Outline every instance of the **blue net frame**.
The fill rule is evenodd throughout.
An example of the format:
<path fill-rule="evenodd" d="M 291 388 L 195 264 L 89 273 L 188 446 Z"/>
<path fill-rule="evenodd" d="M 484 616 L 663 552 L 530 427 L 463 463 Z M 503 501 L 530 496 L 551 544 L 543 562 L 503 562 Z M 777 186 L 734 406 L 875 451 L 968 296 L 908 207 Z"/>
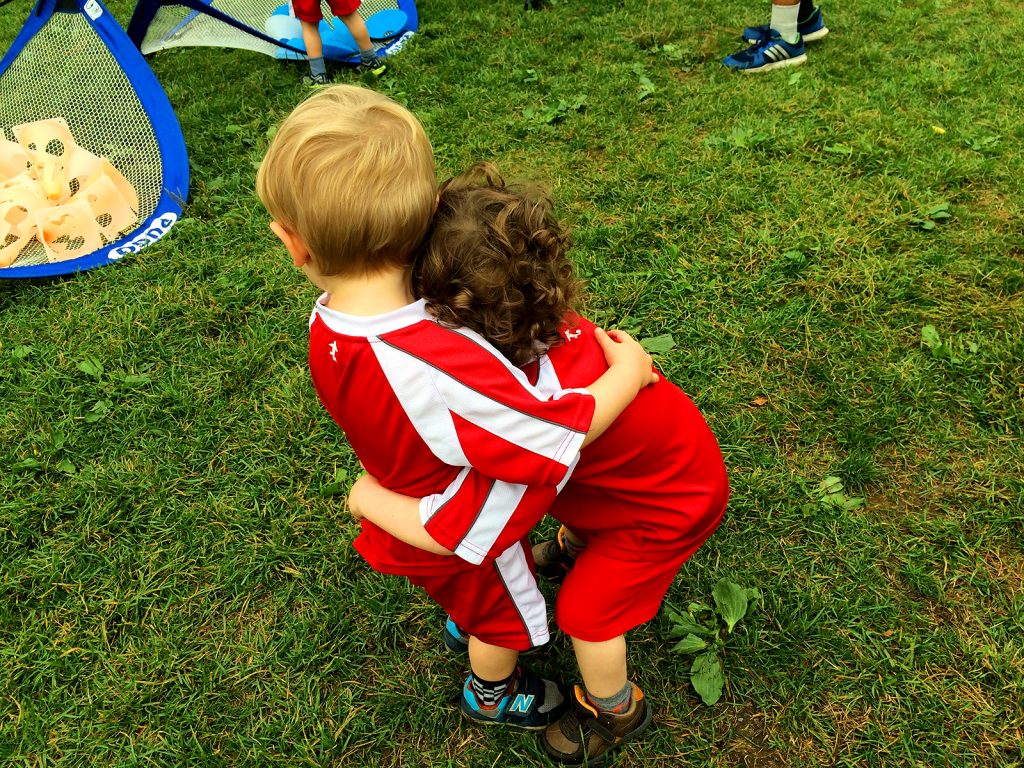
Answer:
<path fill-rule="evenodd" d="M 286 41 L 272 37 L 265 32 L 233 16 L 225 9 L 215 7 L 216 0 L 138 0 L 128 27 L 128 35 L 141 52 L 148 54 L 155 51 L 147 46 L 146 41 L 150 26 L 162 8 L 175 6 L 188 10 L 172 32 L 176 33 L 199 14 L 215 19 L 266 44 L 265 54 L 277 49 L 279 58 L 306 58 L 304 49 L 290 44 Z M 418 13 L 414 0 L 363 0 L 366 7 L 393 7 L 405 14 L 406 20 L 402 28 L 389 35 L 387 43 L 382 47 L 385 53 L 396 53 L 404 44 L 408 36 L 418 30 L 419 24 Z M 268 17 L 273 11 L 273 7 L 279 5 L 281 0 L 267 0 Z M 358 53 L 338 60 L 359 63 Z M 221 0 L 221 5 L 229 5 L 231 1 Z M 233 47 L 229 42 L 224 47 Z"/>

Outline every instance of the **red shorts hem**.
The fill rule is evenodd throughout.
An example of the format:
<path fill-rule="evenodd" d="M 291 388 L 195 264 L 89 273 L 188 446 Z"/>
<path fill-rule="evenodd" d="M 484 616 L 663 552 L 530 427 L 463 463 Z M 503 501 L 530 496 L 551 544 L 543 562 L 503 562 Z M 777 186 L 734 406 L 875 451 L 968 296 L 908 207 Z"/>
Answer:
<path fill-rule="evenodd" d="M 293 8 L 297 19 L 310 23 L 318 23 L 323 17 L 319 0 L 293 0 Z M 361 5 L 361 0 L 329 0 L 329 6 L 334 16 L 342 17 L 356 12 Z"/>

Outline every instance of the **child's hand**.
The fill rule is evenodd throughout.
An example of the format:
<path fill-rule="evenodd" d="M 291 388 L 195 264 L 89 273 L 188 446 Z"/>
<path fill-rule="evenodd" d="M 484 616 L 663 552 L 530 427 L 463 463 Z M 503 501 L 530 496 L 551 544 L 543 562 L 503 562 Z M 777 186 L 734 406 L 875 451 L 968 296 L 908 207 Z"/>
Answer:
<path fill-rule="evenodd" d="M 357 519 L 365 518 L 365 511 L 373 493 L 381 487 L 376 478 L 371 475 L 364 473 L 354 482 L 349 492 L 346 503 L 350 514 Z"/>
<path fill-rule="evenodd" d="M 602 329 L 595 328 L 595 337 L 603 352 L 610 369 L 619 366 L 635 375 L 637 391 L 658 381 L 658 374 L 654 371 L 652 358 L 642 346 L 626 332 L 619 330 L 613 330 L 606 332 Z"/>

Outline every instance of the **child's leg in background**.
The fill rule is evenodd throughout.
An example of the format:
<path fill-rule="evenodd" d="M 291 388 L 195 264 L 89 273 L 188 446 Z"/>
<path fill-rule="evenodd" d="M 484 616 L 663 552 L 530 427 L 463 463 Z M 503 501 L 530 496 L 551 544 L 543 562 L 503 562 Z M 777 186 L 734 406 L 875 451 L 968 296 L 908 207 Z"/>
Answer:
<path fill-rule="evenodd" d="M 310 79 L 313 84 L 327 84 L 326 66 L 323 56 L 323 45 L 319 30 L 319 21 L 310 21 L 300 20 L 303 40 L 306 49 L 310 70 Z"/>
<path fill-rule="evenodd" d="M 323 60 L 323 55 L 322 40 L 319 31 L 318 22 L 313 22 L 301 21 L 302 35 L 308 58 L 312 61 L 316 59 Z"/>
<path fill-rule="evenodd" d="M 366 25 L 361 16 L 357 12 L 353 12 L 339 17 L 355 40 L 361 52 L 364 51 L 372 50 L 372 45 Z"/>
<path fill-rule="evenodd" d="M 356 11 L 345 15 L 339 15 L 339 17 L 349 30 L 359 47 L 360 59 L 360 66 L 368 69 L 379 77 L 387 67 L 379 57 L 371 41 L 365 22 Z"/>

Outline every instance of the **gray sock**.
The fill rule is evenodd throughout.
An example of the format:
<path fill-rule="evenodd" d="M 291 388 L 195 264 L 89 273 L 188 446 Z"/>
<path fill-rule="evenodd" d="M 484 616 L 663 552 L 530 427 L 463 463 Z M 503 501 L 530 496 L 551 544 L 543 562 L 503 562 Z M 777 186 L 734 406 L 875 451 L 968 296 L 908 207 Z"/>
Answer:
<path fill-rule="evenodd" d="M 313 77 L 317 77 L 322 75 L 326 75 L 326 64 L 323 57 L 317 58 L 310 58 L 309 61 L 310 72 Z"/>
<path fill-rule="evenodd" d="M 368 64 L 374 61 L 378 57 L 377 52 L 374 48 L 370 47 L 372 48 L 365 50 L 360 50 L 360 59 L 362 64 Z"/>
<path fill-rule="evenodd" d="M 632 699 L 633 687 L 631 683 L 627 681 L 624 687 L 617 693 L 605 698 L 597 697 L 592 694 L 588 691 L 586 694 L 587 699 L 600 711 L 615 713 L 620 713 L 624 712 L 628 709 Z"/>

